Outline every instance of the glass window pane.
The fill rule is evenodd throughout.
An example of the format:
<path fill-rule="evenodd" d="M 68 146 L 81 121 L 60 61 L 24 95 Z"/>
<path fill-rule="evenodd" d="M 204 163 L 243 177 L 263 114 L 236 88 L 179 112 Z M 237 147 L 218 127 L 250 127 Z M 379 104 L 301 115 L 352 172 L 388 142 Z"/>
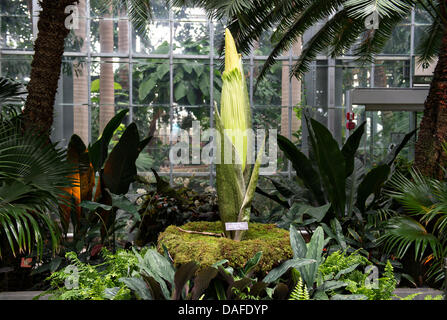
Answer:
<path fill-rule="evenodd" d="M 4 15 L 0 17 L 0 47 L 7 49 L 24 50 L 33 50 L 33 31 L 31 18 L 28 16 L 15 16 L 17 15 L 10 16 Z"/>
<path fill-rule="evenodd" d="M 133 32 L 132 40 L 133 52 L 139 54 L 163 54 L 168 55 L 170 48 L 170 29 L 169 22 L 163 21 L 155 21 L 150 24 L 149 29 L 147 37 L 138 34 Z"/>
<path fill-rule="evenodd" d="M 271 105 L 273 106 L 288 105 L 289 99 L 288 86 L 289 88 L 289 67 L 288 62 L 278 62 L 269 70 L 264 78 L 257 84 L 257 88 L 254 94 L 253 100 L 255 105 Z M 256 61 L 253 75 L 255 82 L 262 69 L 265 61 Z"/>
<path fill-rule="evenodd" d="M 209 36 L 208 23 L 190 22 L 175 22 L 174 25 L 174 53 L 177 54 L 205 55 L 209 55 Z"/>
<path fill-rule="evenodd" d="M 12 79 L 27 83 L 29 81 L 29 77 L 31 69 L 32 56 L 16 55 L 10 55 L 2 54 L 0 55 L 1 69 L 1 75 Z"/>
<path fill-rule="evenodd" d="M 0 13 L 11 15 L 11 14 L 18 15 L 29 15 L 30 13 L 30 8 L 28 5 L 27 1 L 19 0 L 2 0 L 0 3 Z"/>
<path fill-rule="evenodd" d="M 174 102 L 180 105 L 209 105 L 210 101 L 210 71 L 209 60 L 175 60 L 174 63 L 174 93 L 173 91 Z M 214 86 L 215 90 L 220 91 L 219 82 L 215 81 Z"/>
<path fill-rule="evenodd" d="M 169 105 L 170 101 L 169 60 L 167 59 L 140 59 L 134 60 L 133 69 L 133 99 L 132 103 L 136 105 Z"/>
<path fill-rule="evenodd" d="M 410 51 L 411 28 L 408 24 L 404 26 L 398 26 L 394 28 L 391 38 L 385 46 L 383 50 L 383 54 L 409 54 Z"/>
<path fill-rule="evenodd" d="M 374 87 L 390 88 L 393 87 L 409 87 L 409 61 L 403 61 L 393 60 L 383 61 L 377 60 L 375 65 L 374 74 Z"/>

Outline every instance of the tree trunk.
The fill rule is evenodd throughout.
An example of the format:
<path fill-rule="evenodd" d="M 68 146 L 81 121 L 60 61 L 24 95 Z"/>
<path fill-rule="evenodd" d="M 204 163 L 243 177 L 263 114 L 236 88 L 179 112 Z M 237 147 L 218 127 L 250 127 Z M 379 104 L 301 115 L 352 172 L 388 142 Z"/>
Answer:
<path fill-rule="evenodd" d="M 100 96 L 99 125 L 99 134 L 101 135 L 106 125 L 115 114 L 114 84 L 113 58 L 101 58 L 100 71 Z M 113 13 L 113 8 L 110 6 L 110 13 L 104 15 L 102 20 L 100 22 L 100 37 L 101 53 L 113 53 L 114 39 L 113 20 L 111 20 Z"/>
<path fill-rule="evenodd" d="M 89 141 L 89 126 L 88 98 L 89 94 L 88 89 L 88 64 L 80 59 L 76 59 L 73 64 L 73 129 L 74 133 L 81 137 L 85 145 L 88 145 Z M 88 51 L 86 37 L 86 19 L 84 18 L 86 15 L 86 0 L 79 0 L 79 4 L 78 6 L 80 15 L 79 26 L 78 30 L 75 30 L 75 34 L 82 42 L 81 52 L 84 53 Z"/>
<path fill-rule="evenodd" d="M 443 145 L 446 141 L 447 135 L 447 28 L 446 26 L 443 37 L 438 62 L 435 69 L 428 96 L 425 102 L 423 118 L 422 119 L 415 148 L 415 166 L 425 175 L 434 177 L 438 179 L 444 179 L 445 175 L 442 168 L 446 163 L 447 157 L 446 153 L 443 149 Z"/>
<path fill-rule="evenodd" d="M 49 136 L 53 122 L 54 103 L 58 85 L 58 80 L 60 75 L 65 39 L 70 32 L 65 26 L 65 21 L 69 14 L 65 13 L 65 8 L 69 5 L 75 4 L 79 0 L 42 0 L 40 3 L 42 10 L 39 15 L 38 28 L 38 35 L 34 45 L 34 56 L 31 65 L 31 69 L 30 80 L 28 86 L 28 96 L 25 104 L 24 115 L 24 126 L 26 130 L 36 129 L 39 134 L 44 134 Z"/>

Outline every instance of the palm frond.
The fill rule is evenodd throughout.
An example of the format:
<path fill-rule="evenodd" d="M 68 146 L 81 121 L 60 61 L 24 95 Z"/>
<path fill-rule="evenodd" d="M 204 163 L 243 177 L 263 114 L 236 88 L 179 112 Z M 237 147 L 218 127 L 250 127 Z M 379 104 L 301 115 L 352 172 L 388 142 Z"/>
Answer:
<path fill-rule="evenodd" d="M 385 234 L 379 238 L 378 243 L 383 243 L 385 251 L 390 252 L 395 251 L 397 258 L 402 258 L 409 249 L 411 245 L 415 245 L 415 257 L 421 259 L 428 246 L 431 248 L 435 256 L 439 255 L 441 251 L 440 243 L 437 237 L 430 233 L 417 221 L 409 217 L 403 216 L 397 216 L 399 217 L 394 217 L 388 220 L 385 226 Z"/>
<path fill-rule="evenodd" d="M 150 0 L 105 0 L 100 3 L 100 11 L 104 13 L 111 13 L 109 9 L 114 9 L 126 11 L 128 15 L 129 19 L 132 23 L 134 29 L 141 37 L 146 38 L 149 30 L 149 25 L 153 18 L 153 14 Z"/>
<path fill-rule="evenodd" d="M 426 27 L 423 31 L 422 36 L 416 48 L 416 54 L 418 55 L 417 64 L 429 64 L 433 62 L 434 58 L 438 56 L 441 45 L 441 42 L 444 31 L 444 27 L 439 18 L 436 18 L 430 26 Z"/>
<path fill-rule="evenodd" d="M 12 121 L 2 120 L 0 124 L 0 236 L 8 242 L 13 254 L 17 253 L 16 248 L 20 253 L 32 250 L 32 243 L 36 246 L 38 254 L 42 254 L 43 240 L 43 233 L 48 231 L 51 237 L 51 242 L 55 250 L 59 233 L 59 229 L 49 217 L 49 213 L 56 213 L 60 210 L 59 205 L 68 201 L 63 188 L 73 185 L 73 181 L 69 178 L 75 170 L 67 161 L 65 151 L 48 142 L 45 137 L 35 135 L 31 132 L 21 132 L 20 125 Z"/>
<path fill-rule="evenodd" d="M 266 74 L 267 70 L 275 64 L 276 58 L 293 45 L 299 37 L 303 35 L 305 31 L 322 19 L 336 12 L 342 1 L 336 1 L 320 0 L 313 2 L 308 6 L 293 19 L 287 17 L 282 20 L 277 30 L 272 37 L 278 40 L 278 41 L 264 64 L 262 69 L 258 77 L 258 83 Z M 312 60 L 316 57 L 317 53 L 321 51 L 331 43 L 332 37 L 336 33 L 330 33 L 336 30 L 343 16 L 339 12 L 322 27 L 318 33 L 318 37 L 321 41 L 315 41 L 315 35 L 310 41 L 314 40 L 312 44 L 307 43 L 300 57 L 300 59 L 303 63 L 304 69 L 307 70 L 307 61 Z M 301 75 L 297 71 L 302 69 L 295 67 L 301 63 L 297 63 L 294 67 L 294 75 Z M 324 28 L 325 35 L 321 32 Z M 292 13 L 291 17 L 295 17 Z"/>
<path fill-rule="evenodd" d="M 0 106 L 7 102 L 10 102 L 11 100 L 19 98 L 19 96 L 25 93 L 26 92 L 22 84 L 20 83 L 4 77 L 0 77 Z"/>
<path fill-rule="evenodd" d="M 358 61 L 362 63 L 373 62 L 375 55 L 381 53 L 388 42 L 391 38 L 393 33 L 394 28 L 401 22 L 403 18 L 399 15 L 395 15 L 393 16 L 386 16 L 380 19 L 379 28 L 366 31 L 361 35 L 361 41 L 359 46 L 355 48 L 354 55 L 359 56 Z"/>
<path fill-rule="evenodd" d="M 330 53 L 336 46 L 336 50 L 340 52 L 349 47 L 349 44 L 355 41 L 353 35 L 350 33 L 350 39 L 347 39 L 340 44 L 336 44 L 337 35 L 344 30 L 345 26 L 351 22 L 350 18 L 346 14 L 344 10 L 338 12 L 318 30 L 312 38 L 306 43 L 298 60 L 294 65 L 291 71 L 291 75 L 301 78 L 309 69 L 310 64 L 314 61 L 318 53 L 328 49 Z M 359 23 L 355 23 L 356 29 Z"/>
<path fill-rule="evenodd" d="M 397 15 L 404 17 L 408 15 L 411 10 L 413 6 L 413 1 L 397 0 L 349 0 L 344 3 L 344 7 L 347 11 L 348 15 L 354 18 L 359 19 L 364 19 L 375 12 L 379 15 L 380 18 L 387 17 L 391 17 Z"/>
<path fill-rule="evenodd" d="M 384 193 L 401 203 L 406 210 L 411 214 L 418 214 L 423 215 L 433 208 L 434 204 L 439 203 L 438 198 L 436 195 L 436 187 L 433 180 L 428 177 L 424 176 L 415 169 L 410 169 L 410 176 L 409 178 L 405 176 L 400 172 L 396 172 L 390 180 L 389 183 L 391 190 L 386 190 Z"/>

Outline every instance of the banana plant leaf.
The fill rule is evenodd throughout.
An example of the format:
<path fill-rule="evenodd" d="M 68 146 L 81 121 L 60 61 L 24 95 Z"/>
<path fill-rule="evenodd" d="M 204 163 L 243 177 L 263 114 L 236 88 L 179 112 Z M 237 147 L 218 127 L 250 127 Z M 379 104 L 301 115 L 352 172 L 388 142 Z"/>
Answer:
<path fill-rule="evenodd" d="M 103 131 L 101 136 L 96 142 L 89 146 L 89 150 L 90 160 L 92 164 L 95 171 L 99 172 L 105 162 L 107 158 L 109 145 L 115 131 L 119 127 L 127 113 L 130 109 L 123 109 L 116 114 L 107 124 Z"/>
<path fill-rule="evenodd" d="M 135 123 L 132 123 L 127 127 L 116 146 L 112 150 L 106 161 L 102 174 L 104 184 L 103 188 L 108 188 L 112 194 L 123 194 L 127 193 L 130 185 L 134 180 L 137 174 L 137 170 L 135 162 L 144 146 L 140 144 L 139 132 Z M 146 138 L 146 144 L 148 141 Z"/>
<path fill-rule="evenodd" d="M 92 166 L 90 162 L 87 149 L 81 138 L 75 134 L 71 138 L 67 150 L 67 159 L 76 169 L 71 178 L 76 182 L 73 186 L 65 189 L 66 192 L 71 196 L 71 200 L 74 206 L 69 206 L 62 204 L 61 207 L 63 219 L 63 225 L 68 225 L 71 214 L 71 210 L 76 210 L 76 221 L 78 224 L 81 217 L 81 209 L 79 205 L 83 200 L 92 200 L 92 191 L 95 184 L 95 174 Z"/>

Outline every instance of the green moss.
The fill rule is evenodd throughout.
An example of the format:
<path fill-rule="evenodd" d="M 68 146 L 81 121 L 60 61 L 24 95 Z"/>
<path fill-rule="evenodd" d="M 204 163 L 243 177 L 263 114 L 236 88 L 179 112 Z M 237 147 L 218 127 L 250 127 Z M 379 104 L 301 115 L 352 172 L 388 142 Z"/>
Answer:
<path fill-rule="evenodd" d="M 249 223 L 249 228 L 242 241 L 235 241 L 228 238 L 197 234 L 186 233 L 181 231 L 175 226 L 169 226 L 164 232 L 159 235 L 158 242 L 158 251 L 163 252 L 162 245 L 165 245 L 173 259 L 176 266 L 192 261 L 198 262 L 201 267 L 209 266 L 218 261 L 223 259 L 227 259 L 230 266 L 236 269 L 243 267 L 248 260 L 254 256 L 257 252 L 262 251 L 263 253 L 261 260 L 257 267 L 255 268 L 255 272 L 261 276 L 280 264 L 283 260 L 290 259 L 293 255 L 289 240 L 289 232 L 279 228 L 272 224 Z M 223 233 L 221 222 L 190 222 L 180 228 L 187 230 L 204 232 Z"/>

